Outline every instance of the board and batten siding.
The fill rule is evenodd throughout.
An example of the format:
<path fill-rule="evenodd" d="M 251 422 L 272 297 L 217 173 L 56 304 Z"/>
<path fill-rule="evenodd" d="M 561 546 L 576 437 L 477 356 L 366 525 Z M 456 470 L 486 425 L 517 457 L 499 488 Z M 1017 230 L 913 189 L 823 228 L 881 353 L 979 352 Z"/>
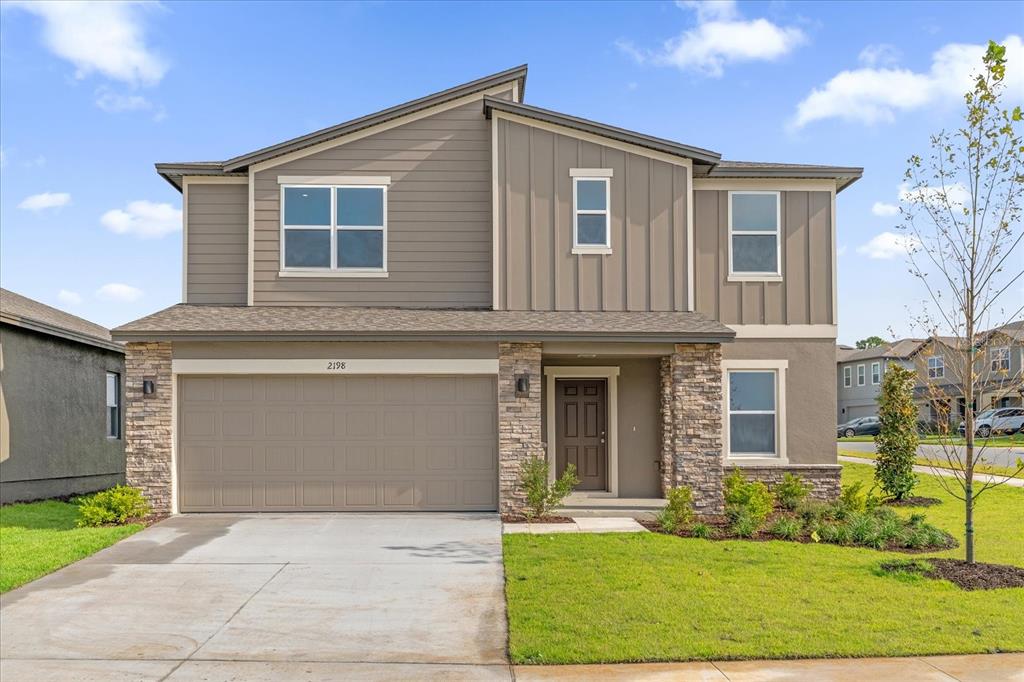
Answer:
<path fill-rule="evenodd" d="M 245 305 L 247 301 L 248 271 L 247 255 L 248 237 L 248 190 L 246 184 L 209 184 L 189 183 L 187 190 L 187 216 L 188 223 L 186 269 L 186 302 L 192 304 L 229 305 Z"/>
<path fill-rule="evenodd" d="M 254 192 L 254 305 L 329 305 L 366 307 L 491 308 L 492 299 L 491 123 L 484 117 L 481 102 L 476 101 L 255 173 Z M 387 278 L 279 278 L 280 252 L 280 176 L 344 175 L 389 176 L 387 243 Z"/>
<path fill-rule="evenodd" d="M 687 308 L 686 248 L 687 168 L 566 135 L 497 117 L 499 254 L 498 308 L 514 310 L 653 311 L 681 311 Z M 612 254 L 573 255 L 573 185 L 570 168 L 612 168 L 610 229 Z"/>
<path fill-rule="evenodd" d="M 726 324 L 756 325 L 765 324 L 834 325 L 833 310 L 834 287 L 832 249 L 832 194 L 827 191 L 781 191 L 782 240 L 781 260 L 783 277 L 781 282 L 730 282 L 728 255 L 728 190 L 696 190 L 694 194 L 695 224 L 695 298 L 696 310 Z"/>

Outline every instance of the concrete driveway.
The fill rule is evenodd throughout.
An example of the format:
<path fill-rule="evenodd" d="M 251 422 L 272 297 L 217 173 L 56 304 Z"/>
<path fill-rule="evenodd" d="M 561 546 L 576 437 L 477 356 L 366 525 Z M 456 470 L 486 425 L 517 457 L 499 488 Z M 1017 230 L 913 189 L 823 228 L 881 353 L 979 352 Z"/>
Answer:
<path fill-rule="evenodd" d="M 500 519 L 495 514 L 405 514 L 187 515 L 168 519 L 112 547 L 0 598 L 0 676 L 4 680 L 244 680 L 511 679 L 506 657 L 507 628 L 503 592 Z"/>

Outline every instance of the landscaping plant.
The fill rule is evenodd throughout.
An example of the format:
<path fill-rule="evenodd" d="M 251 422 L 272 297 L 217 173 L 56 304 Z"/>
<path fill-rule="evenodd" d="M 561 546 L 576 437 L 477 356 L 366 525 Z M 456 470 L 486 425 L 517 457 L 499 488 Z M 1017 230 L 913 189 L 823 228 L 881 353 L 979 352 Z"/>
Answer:
<path fill-rule="evenodd" d="M 526 459 L 522 464 L 520 474 L 520 482 L 526 494 L 526 503 L 524 514 L 529 520 L 545 517 L 565 499 L 579 482 L 576 473 L 576 468 L 572 463 L 567 465 L 562 475 L 552 483 L 548 483 L 548 464 L 546 458 L 539 456 L 533 456 Z"/>
<path fill-rule="evenodd" d="M 767 519 L 774 506 L 774 497 L 772 493 L 764 483 L 759 481 L 749 481 L 743 477 L 738 468 L 734 468 L 730 474 L 723 482 L 726 514 L 734 521 L 741 516 L 747 516 L 758 528 Z"/>
<path fill-rule="evenodd" d="M 680 486 L 669 490 L 666 496 L 667 504 L 657 515 L 658 522 L 664 532 L 673 533 L 690 525 L 694 517 L 692 502 L 692 492 L 690 488 L 685 486 Z"/>
<path fill-rule="evenodd" d="M 880 433 L 874 437 L 877 452 L 875 472 L 875 479 L 886 495 L 897 500 L 903 500 L 910 494 L 916 483 L 916 477 L 913 472 L 919 441 L 917 428 L 918 408 L 913 399 L 913 388 L 916 381 L 916 372 L 891 362 L 884 375 L 878 401 L 879 407 Z"/>
<path fill-rule="evenodd" d="M 93 526 L 120 525 L 149 516 L 150 507 L 139 489 L 127 486 L 119 485 L 112 488 L 82 497 L 77 499 L 79 518 L 77 522 L 78 527 Z"/>
<path fill-rule="evenodd" d="M 790 473 L 785 473 L 780 483 L 777 484 L 771 488 L 771 492 L 775 495 L 776 500 L 781 507 L 790 511 L 795 510 L 804 500 L 811 491 L 812 486 L 797 475 Z"/>

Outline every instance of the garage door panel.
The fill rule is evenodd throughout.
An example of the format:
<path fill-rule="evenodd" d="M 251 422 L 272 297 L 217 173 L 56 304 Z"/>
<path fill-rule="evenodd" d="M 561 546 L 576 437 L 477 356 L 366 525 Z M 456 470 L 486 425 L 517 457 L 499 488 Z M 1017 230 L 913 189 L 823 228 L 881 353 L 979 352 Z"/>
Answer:
<path fill-rule="evenodd" d="M 493 510 L 497 502 L 497 452 L 495 390 L 493 377 L 361 377 L 341 376 L 319 377 L 252 376 L 248 377 L 181 377 L 179 391 L 179 500 L 182 511 L 417 510 Z"/>

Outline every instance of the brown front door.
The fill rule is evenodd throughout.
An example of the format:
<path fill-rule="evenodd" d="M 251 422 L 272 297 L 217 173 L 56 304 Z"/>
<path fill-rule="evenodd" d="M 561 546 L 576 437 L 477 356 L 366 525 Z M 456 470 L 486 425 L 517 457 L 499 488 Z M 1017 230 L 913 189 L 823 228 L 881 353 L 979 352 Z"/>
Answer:
<path fill-rule="evenodd" d="M 589 379 L 585 380 L 556 380 L 556 474 L 560 477 L 569 463 L 575 465 L 580 483 L 576 486 L 576 490 L 607 490 L 606 381 Z"/>

